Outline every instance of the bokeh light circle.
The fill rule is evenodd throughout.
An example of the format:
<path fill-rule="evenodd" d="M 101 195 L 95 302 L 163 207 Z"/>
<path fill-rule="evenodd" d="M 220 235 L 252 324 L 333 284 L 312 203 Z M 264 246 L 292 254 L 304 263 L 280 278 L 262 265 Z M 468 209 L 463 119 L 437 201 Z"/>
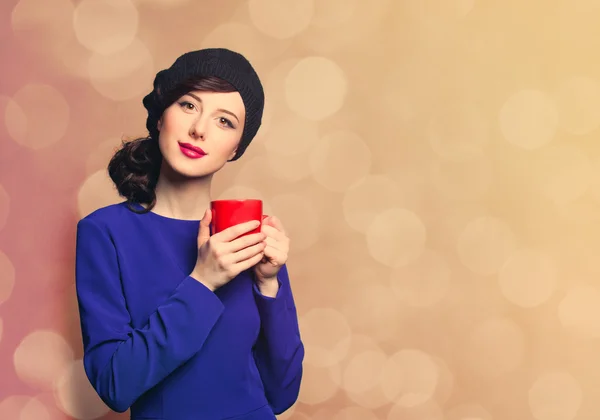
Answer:
<path fill-rule="evenodd" d="M 512 372 L 520 366 L 523 361 L 525 349 L 525 336 L 521 328 L 513 320 L 506 318 L 497 317 L 486 319 L 474 327 L 465 345 L 464 359 L 475 375 L 493 379 Z"/>
<path fill-rule="evenodd" d="M 107 164 L 111 159 L 115 153 L 122 145 L 122 139 L 115 137 L 111 137 L 99 143 L 89 155 L 86 161 L 86 173 L 88 176 L 98 171 L 106 169 Z"/>
<path fill-rule="evenodd" d="M 291 110 L 303 117 L 315 121 L 322 120 L 334 114 L 340 110 L 344 102 L 347 91 L 347 79 L 342 69 L 333 61 L 324 57 L 314 56 L 302 59 L 291 69 L 285 80 L 285 95 L 287 103 Z"/>
<path fill-rule="evenodd" d="M 320 232 L 319 214 L 316 205 L 310 200 L 298 194 L 287 193 L 276 196 L 269 200 L 273 215 L 281 221 L 287 234 L 290 239 L 290 250 L 299 251 L 305 250 L 311 247 L 319 240 Z M 298 213 L 303 216 L 297 218 Z M 265 210 L 264 214 L 269 214 Z"/>
<path fill-rule="evenodd" d="M 149 92 L 152 88 L 152 82 L 155 76 L 153 57 L 148 49 L 137 37 L 127 47 L 109 54 L 94 53 L 89 60 L 88 69 L 91 83 L 98 93 L 107 98 L 117 101 L 131 100 Z"/>
<path fill-rule="evenodd" d="M 300 33 L 308 27 L 314 14 L 314 0 L 249 0 L 248 3 L 250 18 L 254 25 L 262 32 L 272 37 L 279 39 L 283 39 L 290 38 Z"/>
<path fill-rule="evenodd" d="M 434 394 L 437 385 L 438 377 L 438 371 L 437 366 L 430 356 L 421 350 L 413 349 L 406 349 L 398 352 L 391 356 L 387 361 L 383 369 L 382 380 L 381 385 L 385 395 L 392 401 L 399 405 L 407 407 L 413 407 L 424 403 L 430 399 Z"/>
<path fill-rule="evenodd" d="M 434 355 L 430 355 L 431 358 L 436 365 L 438 370 L 438 379 L 436 388 L 433 396 L 434 400 L 441 405 L 445 405 L 452 396 L 454 391 L 455 381 L 455 374 L 450 369 L 446 361 Z"/>
<path fill-rule="evenodd" d="M 10 198 L 5 188 L 0 184 L 0 231 L 6 224 L 9 216 L 10 206 Z"/>
<path fill-rule="evenodd" d="M 398 184 L 389 177 L 382 175 L 367 175 L 367 176 L 347 190 L 342 201 L 344 217 L 350 228 L 365 234 L 370 224 L 377 215 L 391 208 L 400 207 L 402 202 L 402 192 Z"/>
<path fill-rule="evenodd" d="M 32 150 L 40 150 L 48 147 L 60 141 L 66 133 L 70 118 L 70 107 L 62 93 L 52 86 L 45 84 L 30 83 L 20 88 L 8 103 L 5 110 L 5 119 L 8 132 L 11 138 L 19 144 Z"/>
<path fill-rule="evenodd" d="M 529 406 L 534 419 L 539 420 L 572 420 L 576 418 L 579 409 L 583 401 L 583 392 L 580 385 L 570 373 L 562 371 L 547 372 L 538 377 L 531 387 L 528 396 Z"/>
<path fill-rule="evenodd" d="M 138 28 L 138 10 L 130 0 L 83 0 L 78 2 L 74 12 L 73 25 L 77 39 L 81 44 L 91 51 L 101 54 L 111 54 L 123 49 L 133 42 Z"/>
<path fill-rule="evenodd" d="M 14 353 L 13 359 L 15 370 L 19 378 L 24 382 L 32 386 L 43 389 L 51 389 L 54 382 L 64 367 L 72 361 L 74 357 L 74 351 L 62 335 L 50 330 L 36 330 L 27 335 L 19 344 Z"/>
<path fill-rule="evenodd" d="M 367 287 L 349 287 L 347 291 L 348 296 L 342 305 L 341 310 L 355 333 L 363 333 L 380 340 L 395 340 L 398 335 L 398 329 L 402 321 L 401 312 L 402 308 L 385 277 L 380 282 L 369 268 L 355 270 L 352 276 L 362 281 L 353 284 L 361 285 L 365 284 L 366 279 L 370 279 Z M 349 278 L 347 284 L 352 284 Z"/>
<path fill-rule="evenodd" d="M 316 405 L 321 404 L 333 398 L 339 388 L 341 373 L 339 365 L 334 365 L 330 367 L 320 367 L 310 364 L 306 364 L 304 368 L 303 378 L 300 389 L 298 401 L 308 405 Z"/>
<path fill-rule="evenodd" d="M 400 267 L 410 263 L 415 260 L 420 256 L 424 249 L 426 238 L 426 229 L 423 223 L 415 213 L 405 209 L 393 208 L 376 215 L 368 227 L 366 234 L 368 248 L 372 257 L 376 260 L 385 265 L 391 267 Z"/>
<path fill-rule="evenodd" d="M 115 186 L 105 170 L 101 170 L 94 173 L 85 180 L 79 190 L 78 197 L 78 208 L 80 217 L 84 217 L 96 210 L 103 207 L 123 201 L 124 199 L 119 196 Z"/>
<path fill-rule="evenodd" d="M 430 175 L 431 181 L 437 190 L 443 195 L 453 200 L 466 200 L 470 201 L 481 199 L 485 193 L 489 191 L 493 179 L 492 164 L 489 158 L 485 155 L 481 154 L 474 158 L 462 161 L 458 160 L 439 160 L 435 161 L 430 164 Z M 471 153 L 475 154 L 474 149 Z"/>
<path fill-rule="evenodd" d="M 15 285 L 15 268 L 7 255 L 0 250 L 0 304 L 8 300 L 12 293 Z"/>
<path fill-rule="evenodd" d="M 577 76 L 565 80 L 561 83 L 555 94 L 559 112 L 559 122 L 562 129 L 572 134 L 579 135 L 583 135 L 592 132 L 600 126 L 600 83 L 595 79 L 589 77 Z"/>
<path fill-rule="evenodd" d="M 391 280 L 391 285 L 392 289 L 399 300 L 411 306 L 418 307 L 429 307 L 434 305 L 444 298 L 450 286 L 451 272 L 445 257 L 440 253 L 426 248 L 423 253 L 413 262 L 403 267 L 397 268 L 392 271 Z"/>
<path fill-rule="evenodd" d="M 280 181 L 289 182 L 297 182 L 305 180 L 309 178 L 311 174 L 311 170 L 308 161 L 308 155 L 300 154 L 302 155 L 286 156 L 281 156 L 269 155 L 267 158 L 267 167 L 272 177 Z"/>
<path fill-rule="evenodd" d="M 506 140 L 516 146 L 529 150 L 540 148 L 550 142 L 554 137 L 558 128 L 559 116 L 556 104 L 550 95 L 544 92 L 533 90 L 522 90 L 512 94 L 506 101 L 500 110 L 499 117 L 500 129 Z"/>
<path fill-rule="evenodd" d="M 271 123 L 268 134 L 263 142 L 266 149 L 273 154 L 278 156 L 293 156 L 307 152 L 320 141 L 318 125 L 313 121 L 304 119 L 294 114 L 289 114 L 276 119 Z"/>
<path fill-rule="evenodd" d="M 334 420 L 379 420 L 377 416 L 371 411 L 365 408 L 352 406 L 343 408 L 331 419 Z"/>
<path fill-rule="evenodd" d="M 381 350 L 366 350 L 364 352 L 354 355 L 348 362 L 343 373 L 342 382 L 342 387 L 349 393 L 361 394 L 379 385 L 387 362 L 387 356 Z"/>
<path fill-rule="evenodd" d="M 427 136 L 433 150 L 442 158 L 454 161 L 463 161 L 479 157 L 489 140 L 490 134 L 489 124 L 480 110 L 474 106 L 470 106 L 464 105 L 447 110 L 431 118 L 427 126 Z"/>
<path fill-rule="evenodd" d="M 463 404 L 453 407 L 446 412 L 446 420 L 494 420 L 490 412 L 480 405 L 478 404 Z"/>
<path fill-rule="evenodd" d="M 44 404 L 39 400 L 35 398 L 31 398 L 22 408 L 18 420 L 51 420 L 51 416 L 50 413 Z"/>
<path fill-rule="evenodd" d="M 71 40 L 74 36 L 72 32 L 72 18 L 74 10 L 74 3 L 69 0 L 49 0 L 41 2 L 37 0 L 21 0 L 12 2 L 14 6 L 10 17 L 10 24 L 18 42 L 42 57 L 60 58 L 60 53 L 64 53 Z"/>
<path fill-rule="evenodd" d="M 506 222 L 490 216 L 484 216 L 475 219 L 468 223 L 459 237 L 457 243 L 458 253 L 462 263 L 472 271 L 481 275 L 488 275 L 497 274 L 507 259 L 516 247 L 516 236 Z"/>
<path fill-rule="evenodd" d="M 263 200 L 263 210 L 265 214 L 271 214 L 264 207 L 266 203 L 264 195 L 259 191 L 253 188 L 248 187 L 240 185 L 234 185 L 224 190 L 218 195 L 216 199 L 220 200 L 227 199 L 258 199 Z"/>
<path fill-rule="evenodd" d="M 91 385 L 84 370 L 82 359 L 78 359 L 72 361 L 64 366 L 56 380 L 54 392 L 58 407 L 62 412 L 79 420 L 90 420 L 97 419 L 107 414 L 110 410 L 102 401 Z"/>
<path fill-rule="evenodd" d="M 531 167 L 532 177 L 538 190 L 546 197 L 558 204 L 564 204 L 575 200 L 583 196 L 589 188 L 595 175 L 588 154 L 573 144 L 556 144 L 547 147 L 540 151 L 532 160 Z"/>
<path fill-rule="evenodd" d="M 520 249 L 510 256 L 499 272 L 499 280 L 500 288 L 504 296 L 511 302 L 520 306 L 529 308 L 537 306 L 543 303 L 549 299 L 554 291 L 557 284 L 557 269 L 553 260 L 546 255 L 538 251 L 531 249 Z"/>
<path fill-rule="evenodd" d="M 13 419 L 20 420 L 21 414 L 25 407 L 28 405 L 32 398 L 30 396 L 22 395 L 10 395 L 0 401 L 0 418 L 10 420 L 8 419 Z"/>
<path fill-rule="evenodd" d="M 374 339 L 369 336 L 360 334 L 353 334 L 350 348 L 346 357 L 341 363 L 342 373 L 340 386 L 346 394 L 348 398 L 358 406 L 373 409 L 379 408 L 389 404 L 389 400 L 381 388 L 381 381 L 384 368 L 387 362 L 388 356 L 383 351 Z"/>
<path fill-rule="evenodd" d="M 432 399 L 422 404 L 414 406 L 406 406 L 399 404 L 393 405 L 387 416 L 386 420 L 445 420 L 443 411 L 440 405 Z"/>
<path fill-rule="evenodd" d="M 366 143 L 355 133 L 345 130 L 339 130 L 324 135 L 311 151 L 310 164 L 313 176 L 318 183 L 329 190 L 336 192 L 343 192 L 364 178 L 368 173 L 371 166 L 371 152 Z"/>
<path fill-rule="evenodd" d="M 147 5 L 156 6 L 163 9 L 173 9 L 189 3 L 192 0 L 135 0 L 136 5 Z"/>
<path fill-rule="evenodd" d="M 558 309 L 558 314 L 561 324 L 567 329 L 585 338 L 596 338 L 600 337 L 600 291 L 592 286 L 584 285 L 572 287 L 566 294 L 559 304 Z"/>
<path fill-rule="evenodd" d="M 314 308 L 299 318 L 300 329 L 303 335 L 303 340 L 306 350 L 305 363 L 323 367 L 332 366 L 338 364 L 346 355 L 349 349 L 351 340 L 351 330 L 347 321 L 341 313 L 332 308 Z"/>
<path fill-rule="evenodd" d="M 349 21 L 352 17 L 356 16 L 358 4 L 361 0 L 318 0 L 314 2 L 314 14 L 310 25 L 321 28 L 334 28 Z"/>
<path fill-rule="evenodd" d="M 284 50 L 285 46 L 281 46 L 279 42 L 275 42 L 254 27 L 245 23 L 233 22 L 229 21 L 218 25 L 203 38 L 201 44 L 201 48 L 227 48 L 242 54 L 250 61 L 257 72 L 262 75 L 261 68 L 262 63 L 280 50 Z"/>

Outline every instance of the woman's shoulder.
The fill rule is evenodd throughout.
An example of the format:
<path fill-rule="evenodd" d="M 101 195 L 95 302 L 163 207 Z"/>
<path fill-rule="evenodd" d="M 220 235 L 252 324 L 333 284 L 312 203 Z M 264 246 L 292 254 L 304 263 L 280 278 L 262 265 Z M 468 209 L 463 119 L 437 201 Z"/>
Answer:
<path fill-rule="evenodd" d="M 124 201 L 119 203 L 109 205 L 96 209 L 84 217 L 78 222 L 79 224 L 86 223 L 91 223 L 108 228 L 120 225 L 124 222 L 126 222 L 136 215 L 129 207 L 127 202 Z"/>
<path fill-rule="evenodd" d="M 110 243 L 114 246 L 123 248 L 136 248 L 142 242 L 148 242 L 160 237 L 160 233 L 157 233 L 156 229 L 152 229 L 150 217 L 147 213 L 138 213 L 138 207 L 134 205 L 132 210 L 128 201 L 109 205 L 96 209 L 78 221 L 76 230 L 78 240 L 82 243 L 89 241 L 96 242 L 101 241 L 106 244 Z"/>

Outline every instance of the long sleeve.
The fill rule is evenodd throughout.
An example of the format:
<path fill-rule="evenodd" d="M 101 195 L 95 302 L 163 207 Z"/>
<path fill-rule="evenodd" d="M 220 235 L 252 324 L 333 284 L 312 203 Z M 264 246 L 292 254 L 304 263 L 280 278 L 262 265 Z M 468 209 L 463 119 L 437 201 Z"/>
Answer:
<path fill-rule="evenodd" d="M 296 310 L 286 266 L 284 265 L 278 273 L 279 289 L 275 298 L 267 297 L 261 294 L 255 284 L 254 293 L 261 320 L 261 331 L 254 352 L 254 357 L 265 389 L 265 393 L 271 407 L 275 414 L 281 414 L 295 403 L 298 397 L 302 375 L 302 364 L 304 357 L 304 348 L 300 335 Z"/>
<path fill-rule="evenodd" d="M 76 283 L 84 348 L 84 367 L 89 380 L 102 400 L 114 411 L 124 412 L 143 394 L 156 385 L 200 350 L 224 310 L 224 306 L 216 295 L 191 277 L 185 277 L 170 297 L 159 306 L 142 328 L 133 328 L 122 289 L 117 253 L 108 230 L 88 218 L 79 221 L 77 231 L 76 262 Z"/>

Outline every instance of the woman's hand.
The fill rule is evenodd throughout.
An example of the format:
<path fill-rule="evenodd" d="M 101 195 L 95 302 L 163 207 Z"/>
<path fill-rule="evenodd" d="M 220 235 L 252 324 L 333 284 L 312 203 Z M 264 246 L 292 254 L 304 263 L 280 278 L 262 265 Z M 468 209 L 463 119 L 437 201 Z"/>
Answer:
<path fill-rule="evenodd" d="M 280 220 L 273 216 L 268 216 L 263 221 L 262 228 L 262 232 L 266 235 L 264 253 L 264 257 L 254 267 L 254 272 L 259 285 L 272 281 L 277 283 L 277 275 L 282 265 L 286 263 L 288 256 L 290 241 L 286 233 Z"/>
<path fill-rule="evenodd" d="M 229 282 L 240 273 L 256 265 L 264 256 L 264 248 L 269 245 L 264 241 L 267 235 L 262 232 L 240 237 L 241 235 L 254 229 L 259 225 L 259 221 L 252 221 L 236 225 L 210 236 L 210 223 L 212 219 L 212 212 L 208 209 L 201 221 L 198 237 L 198 256 L 196 264 L 190 276 L 197 280 L 213 291 Z"/>

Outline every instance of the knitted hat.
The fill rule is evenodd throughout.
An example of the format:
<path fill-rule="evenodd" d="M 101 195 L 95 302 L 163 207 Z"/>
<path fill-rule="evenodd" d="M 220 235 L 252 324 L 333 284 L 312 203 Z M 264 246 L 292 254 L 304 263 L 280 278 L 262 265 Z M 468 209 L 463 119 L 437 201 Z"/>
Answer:
<path fill-rule="evenodd" d="M 213 76 L 224 80 L 232 85 L 240 94 L 245 106 L 246 115 L 244 130 L 236 154 L 231 160 L 237 160 L 243 153 L 256 134 L 261 124 L 264 104 L 264 91 L 257 74 L 247 59 L 240 54 L 227 49 L 219 48 L 211 48 L 186 53 L 177 58 L 170 68 L 158 72 L 155 78 L 153 91 L 144 97 L 143 104 L 148 112 L 146 126 L 152 138 L 157 139 L 158 135 L 157 123 L 166 107 L 171 104 L 164 104 L 164 93 L 170 91 L 182 82 L 194 77 Z"/>

